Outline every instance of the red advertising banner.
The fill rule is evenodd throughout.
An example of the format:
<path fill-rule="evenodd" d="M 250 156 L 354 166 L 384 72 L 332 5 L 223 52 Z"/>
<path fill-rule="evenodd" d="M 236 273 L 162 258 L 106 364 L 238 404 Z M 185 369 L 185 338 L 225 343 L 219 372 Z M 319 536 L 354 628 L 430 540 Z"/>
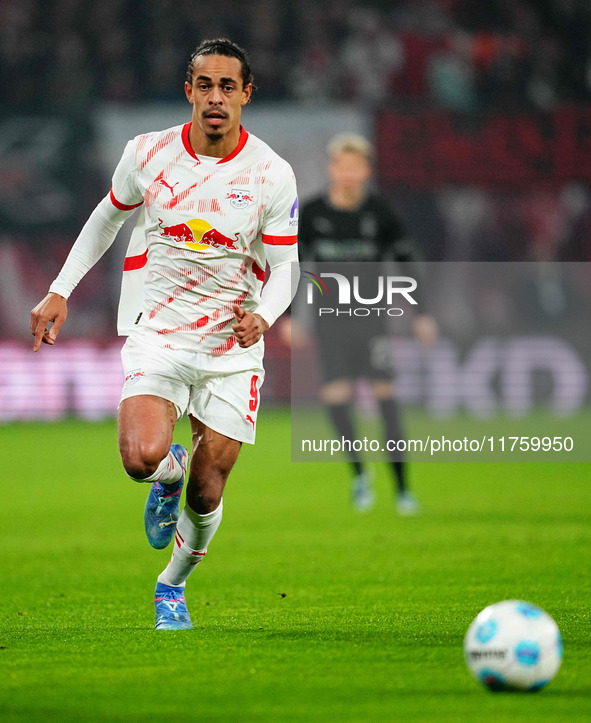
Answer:
<path fill-rule="evenodd" d="M 563 107 L 552 112 L 531 114 L 510 113 L 502 114 L 454 114 L 443 111 L 426 111 L 411 115 L 396 111 L 382 111 L 377 120 L 376 137 L 378 153 L 377 167 L 379 180 L 383 187 L 402 185 L 419 190 L 431 189 L 445 184 L 462 183 L 487 186 L 520 187 L 534 183 L 559 184 L 572 179 L 591 181 L 591 108 Z"/>

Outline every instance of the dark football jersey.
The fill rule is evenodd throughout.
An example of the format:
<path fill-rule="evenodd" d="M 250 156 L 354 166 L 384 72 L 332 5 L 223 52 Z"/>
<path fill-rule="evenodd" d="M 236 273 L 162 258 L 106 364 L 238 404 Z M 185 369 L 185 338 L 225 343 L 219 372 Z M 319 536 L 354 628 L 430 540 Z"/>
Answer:
<path fill-rule="evenodd" d="M 374 272 L 359 262 L 410 262 L 411 267 L 416 267 L 420 257 L 416 243 L 408 236 L 404 225 L 391 209 L 386 201 L 375 194 L 368 194 L 357 209 L 347 210 L 335 208 L 325 194 L 304 204 L 301 210 L 298 238 L 300 259 L 304 262 L 330 263 L 331 272 L 339 272 L 339 264 L 359 264 L 356 272 L 368 296 L 375 292 Z M 389 379 L 392 375 L 391 361 L 384 365 L 377 362 L 375 351 L 379 349 L 378 342 L 387 334 L 388 322 L 385 314 L 359 317 L 344 314 L 340 316 L 327 315 L 314 319 L 314 323 L 321 374 L 325 382 L 337 378 L 350 378 Z"/>
<path fill-rule="evenodd" d="M 304 204 L 301 211 L 298 237 L 300 258 L 304 261 L 331 262 L 375 262 L 392 260 L 403 261 L 414 261 L 419 259 L 415 243 L 407 235 L 403 223 L 393 212 L 385 201 L 375 194 L 368 194 L 358 208 L 351 210 L 344 210 L 336 208 L 331 204 L 327 196 L 320 196 Z"/>

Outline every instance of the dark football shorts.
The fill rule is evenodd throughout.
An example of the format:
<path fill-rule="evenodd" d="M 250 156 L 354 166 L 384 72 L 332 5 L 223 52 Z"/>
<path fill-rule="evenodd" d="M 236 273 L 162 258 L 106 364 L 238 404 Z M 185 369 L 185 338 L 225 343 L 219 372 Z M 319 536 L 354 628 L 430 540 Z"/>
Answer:
<path fill-rule="evenodd" d="M 317 355 L 320 377 L 324 383 L 345 379 L 358 379 L 363 378 L 373 381 L 389 381 L 393 379 L 394 373 L 392 354 L 392 340 L 385 332 L 382 325 L 353 323 L 354 324 L 332 324 L 328 321 L 317 325 L 316 333 Z"/>

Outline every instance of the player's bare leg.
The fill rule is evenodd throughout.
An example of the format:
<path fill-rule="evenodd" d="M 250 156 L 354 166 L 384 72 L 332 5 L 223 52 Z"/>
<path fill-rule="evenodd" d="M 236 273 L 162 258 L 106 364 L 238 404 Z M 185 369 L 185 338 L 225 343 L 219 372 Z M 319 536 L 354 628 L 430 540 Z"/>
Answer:
<path fill-rule="evenodd" d="M 153 475 L 170 448 L 177 416 L 175 405 L 166 399 L 151 395 L 141 395 L 124 399 L 121 403 L 118 416 L 119 448 L 123 465 L 128 475 L 134 479 L 142 480 Z"/>
<path fill-rule="evenodd" d="M 353 384 L 349 379 L 340 379 L 329 382 L 323 385 L 320 390 L 320 398 L 325 404 L 330 405 L 346 404 L 350 403 L 353 397 L 353 393 L 354 389 Z"/>
<path fill-rule="evenodd" d="M 130 477 L 139 482 L 148 482 L 152 484 L 146 504 L 144 517 L 146 534 L 151 545 L 159 550 L 168 545 L 174 536 L 179 515 L 181 496 L 188 457 L 186 449 L 178 444 L 172 445 L 173 432 L 177 417 L 176 406 L 171 402 L 155 395 L 139 395 L 122 400 L 119 411 L 119 448 L 125 470 Z"/>
<path fill-rule="evenodd" d="M 242 443 L 213 430 L 194 417 L 190 417 L 193 436 L 193 452 L 187 489 L 187 504 L 197 513 L 203 515 L 213 512 L 220 504 L 228 476 L 237 459 Z"/>
<path fill-rule="evenodd" d="M 195 418 L 190 416 L 193 435 L 193 451 L 187 489 L 186 504 L 179 518 L 172 557 L 168 565 L 158 578 L 155 597 L 157 629 L 186 629 L 192 627 L 184 595 L 184 588 L 188 576 L 205 556 L 207 549 L 221 522 L 223 509 L 222 496 L 228 476 L 239 454 L 241 443 L 211 429 Z"/>

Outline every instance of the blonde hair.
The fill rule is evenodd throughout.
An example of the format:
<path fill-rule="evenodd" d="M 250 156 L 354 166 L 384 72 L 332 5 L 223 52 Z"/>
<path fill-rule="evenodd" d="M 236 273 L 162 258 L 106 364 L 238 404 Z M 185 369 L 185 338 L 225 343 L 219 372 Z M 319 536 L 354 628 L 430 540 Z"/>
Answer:
<path fill-rule="evenodd" d="M 327 146 L 327 152 L 330 158 L 334 158 L 337 155 L 344 152 L 358 153 L 370 163 L 374 156 L 374 150 L 372 145 L 365 137 L 351 133 L 341 133 L 334 136 L 329 142 Z"/>

